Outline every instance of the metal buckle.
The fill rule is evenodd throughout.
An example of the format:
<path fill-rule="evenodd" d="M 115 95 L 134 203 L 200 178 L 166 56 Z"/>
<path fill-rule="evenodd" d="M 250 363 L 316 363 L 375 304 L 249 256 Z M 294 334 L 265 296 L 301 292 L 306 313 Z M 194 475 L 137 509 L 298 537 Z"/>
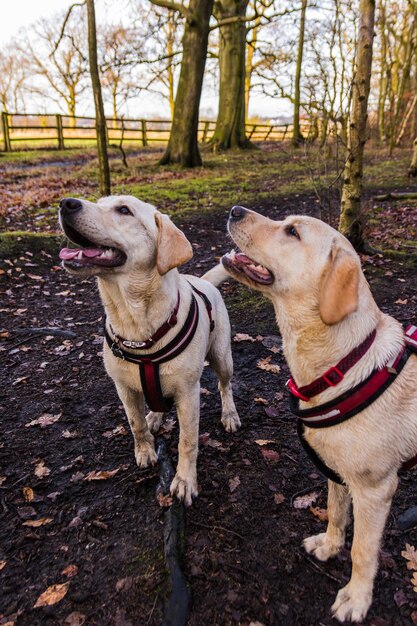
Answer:
<path fill-rule="evenodd" d="M 118 346 L 114 341 L 111 346 L 111 350 L 113 354 L 117 357 L 123 359 L 121 360 L 125 360 L 125 358 L 123 352 L 119 346 Z"/>
<path fill-rule="evenodd" d="M 122 342 L 125 347 L 135 349 L 146 348 L 150 341 L 152 346 L 154 342 L 150 339 L 148 340 L 143 342 L 139 342 L 135 341 L 125 340 Z"/>
<path fill-rule="evenodd" d="M 331 367 L 322 377 L 329 386 L 335 386 L 340 383 L 343 379 L 344 378 L 344 374 L 336 367 Z M 334 382 L 331 381 L 328 375 L 332 373 L 336 373 L 339 378 L 339 379 Z"/>
<path fill-rule="evenodd" d="M 291 377 L 286 383 L 286 385 L 291 393 L 296 397 L 302 400 L 303 401 L 308 402 L 309 398 L 300 393 L 295 383 Z"/>

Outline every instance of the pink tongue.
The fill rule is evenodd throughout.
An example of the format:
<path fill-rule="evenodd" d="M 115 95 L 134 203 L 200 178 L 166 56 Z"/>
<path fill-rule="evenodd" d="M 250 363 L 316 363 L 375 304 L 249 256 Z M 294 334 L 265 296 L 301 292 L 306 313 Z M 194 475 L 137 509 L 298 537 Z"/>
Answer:
<path fill-rule="evenodd" d="M 70 260 L 79 255 L 80 249 L 74 249 L 64 248 L 59 252 L 59 257 L 64 260 Z M 93 258 L 102 254 L 103 251 L 99 249 L 82 249 L 81 251 L 83 256 L 90 258 Z"/>

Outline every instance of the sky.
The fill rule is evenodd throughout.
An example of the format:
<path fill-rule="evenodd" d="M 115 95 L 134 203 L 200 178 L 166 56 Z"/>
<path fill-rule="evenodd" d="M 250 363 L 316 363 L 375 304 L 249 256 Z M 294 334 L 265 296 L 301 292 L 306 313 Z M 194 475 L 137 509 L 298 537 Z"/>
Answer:
<path fill-rule="evenodd" d="M 19 38 L 19 29 L 28 27 L 42 17 L 49 18 L 55 14 L 64 11 L 80 0 L 13 0 L 7 3 L 7 10 L 3 6 L 4 11 L 0 23 L 0 49 L 4 46 L 14 37 Z M 280 103 L 258 95 L 251 98 L 250 115 L 260 115 L 264 117 L 274 116 L 278 113 L 286 112 L 287 105 L 282 102 Z M 123 0 L 99 0 L 96 4 L 97 23 L 100 23 L 100 15 L 104 16 L 103 21 L 114 15 L 114 20 L 120 21 L 120 15 L 123 11 Z M 157 107 L 159 114 L 168 116 L 168 109 L 157 99 L 150 97 L 140 105 L 140 115 L 146 115 L 154 113 Z M 210 97 L 202 103 L 204 109 L 211 111 L 216 110 L 216 101 Z M 80 110 L 80 114 L 87 113 Z"/>

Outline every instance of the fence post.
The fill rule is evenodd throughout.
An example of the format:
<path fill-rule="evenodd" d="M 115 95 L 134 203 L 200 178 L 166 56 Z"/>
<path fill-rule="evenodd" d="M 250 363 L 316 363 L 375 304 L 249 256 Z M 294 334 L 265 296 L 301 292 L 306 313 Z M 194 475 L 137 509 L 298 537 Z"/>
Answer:
<path fill-rule="evenodd" d="M 202 143 L 204 143 L 207 141 L 207 137 L 209 129 L 209 121 L 205 121 L 204 124 L 202 140 Z"/>
<path fill-rule="evenodd" d="M 2 128 L 4 143 L 4 151 L 6 152 L 10 152 L 11 150 L 11 144 L 9 131 L 8 114 L 7 112 L 2 112 L 2 117 L 1 115 L 2 123 Z"/>
<path fill-rule="evenodd" d="M 147 137 L 147 133 L 146 120 L 142 119 L 141 121 L 142 139 L 142 143 L 145 148 L 148 144 Z"/>
<path fill-rule="evenodd" d="M 266 141 L 271 133 L 274 127 L 274 125 L 270 125 L 269 130 L 267 132 L 265 138 L 264 136 L 264 141 Z"/>
<path fill-rule="evenodd" d="M 59 150 L 63 150 L 65 149 L 63 133 L 62 119 L 62 115 L 57 113 L 56 117 L 57 133 L 58 144 L 58 148 Z"/>

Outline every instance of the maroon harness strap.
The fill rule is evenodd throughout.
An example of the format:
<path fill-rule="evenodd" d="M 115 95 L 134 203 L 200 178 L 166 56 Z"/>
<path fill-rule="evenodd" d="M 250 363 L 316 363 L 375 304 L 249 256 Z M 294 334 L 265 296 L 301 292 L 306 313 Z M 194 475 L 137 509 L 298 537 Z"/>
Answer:
<path fill-rule="evenodd" d="M 324 391 L 330 387 L 335 386 L 343 380 L 345 374 L 355 365 L 371 346 L 376 336 L 376 329 L 358 346 L 336 364 L 328 370 L 321 376 L 308 385 L 299 388 L 291 377 L 286 384 L 292 394 L 302 400 L 306 401 Z"/>

